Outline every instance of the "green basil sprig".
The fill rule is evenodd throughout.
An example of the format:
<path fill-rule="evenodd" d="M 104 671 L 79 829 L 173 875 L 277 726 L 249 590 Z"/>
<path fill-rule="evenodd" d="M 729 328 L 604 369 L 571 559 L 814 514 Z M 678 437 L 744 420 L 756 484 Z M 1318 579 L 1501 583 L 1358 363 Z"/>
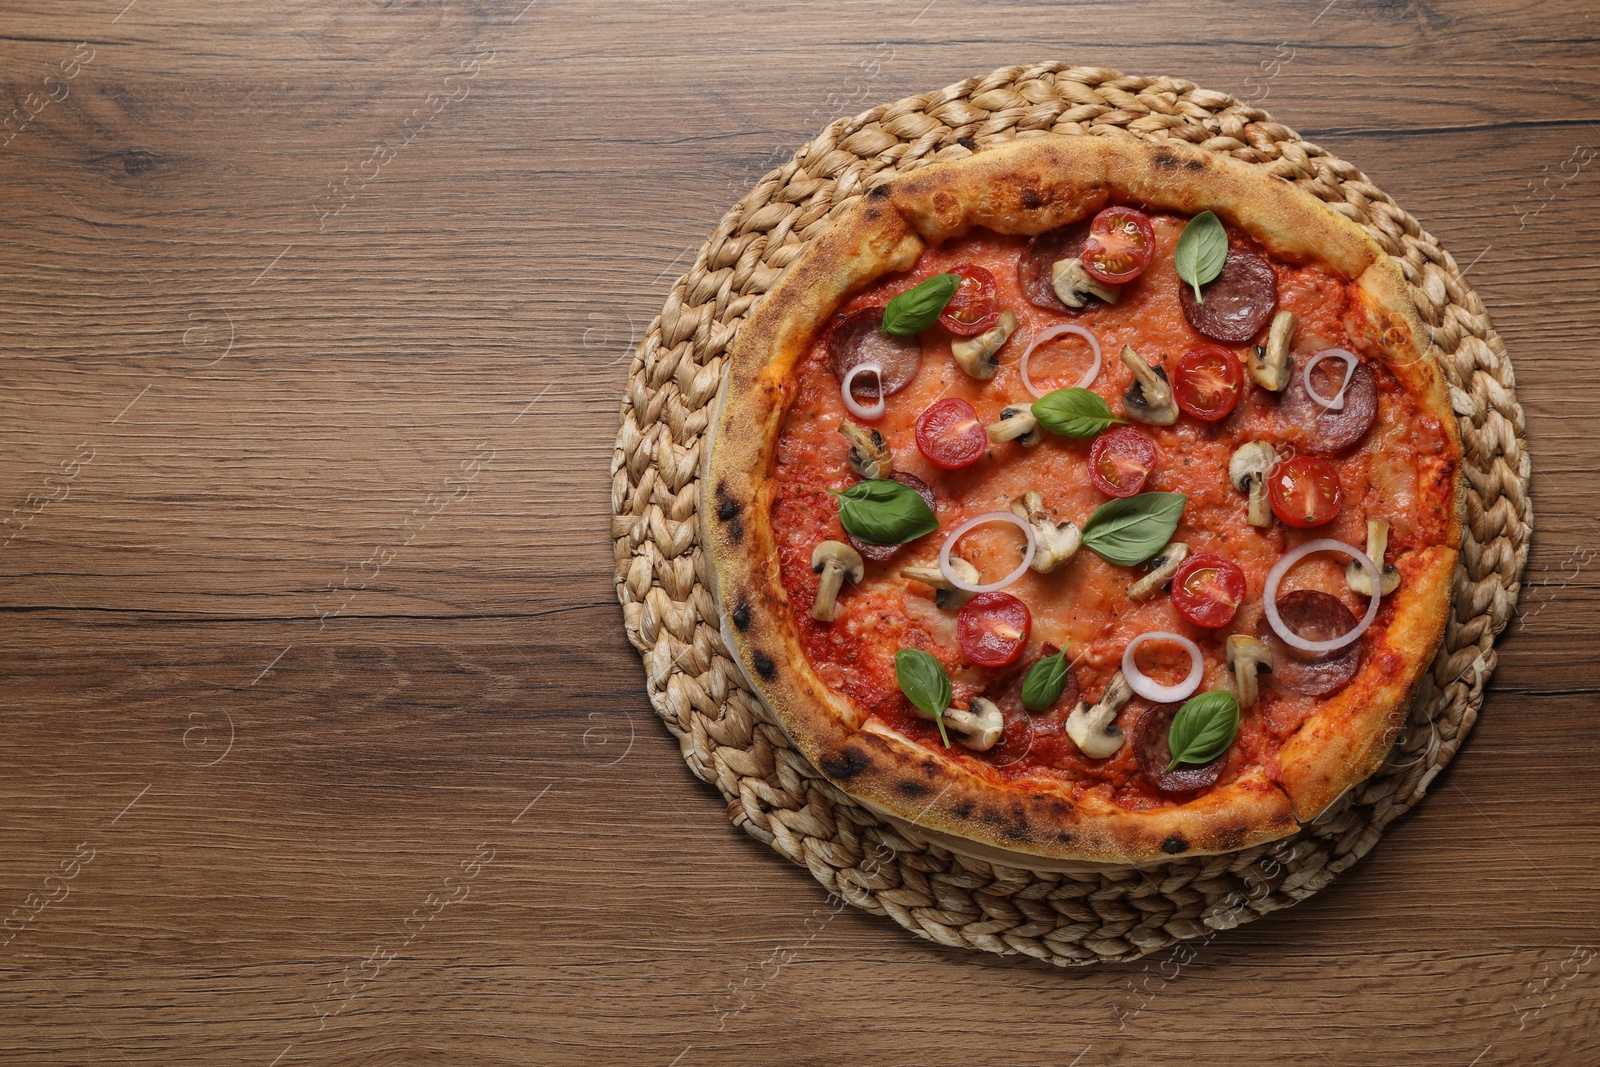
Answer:
<path fill-rule="evenodd" d="M 1112 500 L 1096 509 L 1082 530 L 1082 544 L 1110 562 L 1124 566 L 1134 566 L 1147 561 L 1171 540 L 1187 501 L 1187 494 L 1166 492 L 1144 492 L 1131 497 Z"/>
<path fill-rule="evenodd" d="M 1222 271 L 1228 251 L 1227 235 L 1222 223 L 1214 213 L 1208 210 L 1190 220 L 1180 237 L 1174 252 L 1174 262 L 1179 278 L 1193 286 L 1196 302 L 1203 302 L 1200 286 L 1214 280 Z"/>
<path fill-rule="evenodd" d="M 951 681 L 943 665 L 932 655 L 924 651 L 913 649 L 901 649 L 896 653 L 895 662 L 897 681 L 902 692 L 919 709 L 932 716 L 937 725 L 945 747 L 950 747 L 943 719 L 944 712 L 949 708 L 953 696 Z"/>
<path fill-rule="evenodd" d="M 1185 702 L 1174 717 L 1169 729 L 1169 745 L 1173 758 L 1167 769 L 1171 772 L 1179 763 L 1202 764 L 1212 761 L 1226 751 L 1236 737 L 1239 726 L 1240 710 L 1236 697 L 1230 692 L 1219 690 L 1201 693 Z"/>
<path fill-rule="evenodd" d="M 1068 669 L 1065 659 L 1065 648 L 1055 654 L 1040 660 L 1031 667 L 1024 679 L 1022 691 L 1022 704 L 1026 710 L 1035 712 L 1044 710 L 1053 705 L 1063 692 L 1068 674 Z"/>
<path fill-rule="evenodd" d="M 1093 391 L 1084 388 L 1073 387 L 1054 390 L 1033 403 L 1030 410 L 1040 424 L 1055 434 L 1076 438 L 1092 437 L 1114 424 L 1127 423 L 1126 419 L 1114 416 L 1103 398 Z"/>
<path fill-rule="evenodd" d="M 944 273 L 932 277 L 890 300 L 884 311 L 880 330 L 885 333 L 901 335 L 915 334 L 932 327 L 961 284 L 961 278 L 956 274 Z"/>
<path fill-rule="evenodd" d="M 863 542 L 881 545 L 895 545 L 916 539 L 938 528 L 938 520 L 921 495 L 908 486 L 891 478 L 881 478 L 858 482 L 844 490 L 828 490 L 839 499 L 840 521 L 847 532 Z"/>

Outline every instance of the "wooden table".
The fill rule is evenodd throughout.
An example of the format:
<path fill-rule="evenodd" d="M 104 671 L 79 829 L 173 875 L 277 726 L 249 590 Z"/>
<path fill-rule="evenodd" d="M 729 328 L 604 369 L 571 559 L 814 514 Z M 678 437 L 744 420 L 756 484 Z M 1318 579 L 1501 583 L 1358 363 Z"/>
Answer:
<path fill-rule="evenodd" d="M 0 130 L 0 455 L 5 742 L 0 759 L 0 1060 L 7 1063 L 940 1064 L 1590 1064 L 1600 1061 L 1596 627 L 1600 622 L 1595 429 L 1600 85 L 1591 5 L 1490 0 L 1098 4 L 748 4 L 137 0 L 14 1 L 0 18 L 9 119 Z M 1534 449 L 1537 535 L 1521 617 L 1511 624 L 1482 720 L 1461 757 L 1367 860 L 1309 902 L 1203 944 L 1194 958 L 1071 971 L 939 948 L 829 900 L 808 875 L 733 829 L 651 712 L 612 590 L 607 472 L 630 349 L 718 217 L 744 189 L 832 118 L 1005 64 L 1051 58 L 1182 77 L 1254 99 L 1391 190 L 1470 270 L 1516 361 Z"/>

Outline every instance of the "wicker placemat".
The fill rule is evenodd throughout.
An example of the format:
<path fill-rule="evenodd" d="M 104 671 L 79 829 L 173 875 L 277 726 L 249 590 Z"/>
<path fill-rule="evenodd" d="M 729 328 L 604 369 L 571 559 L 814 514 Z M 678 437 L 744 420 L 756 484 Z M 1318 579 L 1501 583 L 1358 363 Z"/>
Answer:
<path fill-rule="evenodd" d="M 1314 893 L 1368 851 L 1391 821 L 1417 803 L 1473 726 L 1496 656 L 1492 641 L 1510 619 L 1528 550 L 1530 462 L 1509 358 L 1451 255 L 1366 177 L 1245 102 L 1183 81 L 1050 63 L 1006 68 L 834 122 L 784 166 L 766 175 L 724 218 L 672 292 L 632 361 L 612 468 L 616 580 L 629 638 L 643 654 L 650 701 L 675 736 L 692 771 L 724 792 L 733 823 L 806 868 L 832 893 L 940 943 L 1073 964 L 1133 958 L 1297 902 Z M 724 648 L 698 537 L 696 506 L 701 448 L 730 341 L 753 306 L 832 216 L 877 183 L 932 162 L 960 158 L 979 146 L 1045 133 L 1179 139 L 1244 160 L 1296 182 L 1366 229 L 1400 263 L 1448 378 L 1465 445 L 1468 503 L 1452 620 L 1405 732 L 1380 772 L 1290 839 L 1236 853 L 1084 874 L 1040 873 L 967 860 L 896 831 L 825 781 L 789 743 L 745 689 Z"/>

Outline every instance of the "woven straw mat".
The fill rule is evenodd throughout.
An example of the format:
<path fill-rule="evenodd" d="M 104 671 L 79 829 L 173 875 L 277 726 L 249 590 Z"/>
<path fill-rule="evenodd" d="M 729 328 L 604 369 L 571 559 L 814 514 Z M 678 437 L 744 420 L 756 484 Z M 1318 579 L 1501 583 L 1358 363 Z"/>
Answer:
<path fill-rule="evenodd" d="M 692 772 L 724 793 L 732 822 L 807 870 L 832 893 L 940 944 L 1035 957 L 1061 965 L 1130 960 L 1185 939 L 1203 937 L 1307 898 L 1369 851 L 1390 822 L 1416 804 L 1472 728 L 1496 657 L 1493 641 L 1512 615 L 1531 527 L 1524 425 L 1505 348 L 1451 256 L 1367 177 L 1250 105 L 1184 81 L 1050 63 L 1006 68 L 833 122 L 784 165 L 768 174 L 727 213 L 670 295 L 632 360 L 612 467 L 616 582 L 629 638 L 643 655 L 650 701 L 675 737 Z M 1044 133 L 1181 140 L 1243 160 L 1300 185 L 1367 230 L 1400 263 L 1450 383 L 1466 454 L 1467 511 L 1452 619 L 1406 728 L 1381 771 L 1291 838 L 1238 852 L 1080 874 L 1045 873 L 969 860 L 895 830 L 831 785 L 794 749 L 745 688 L 723 645 L 697 529 L 698 471 L 712 405 L 736 329 L 809 240 L 875 184 L 934 162 L 962 158 L 975 148 Z"/>

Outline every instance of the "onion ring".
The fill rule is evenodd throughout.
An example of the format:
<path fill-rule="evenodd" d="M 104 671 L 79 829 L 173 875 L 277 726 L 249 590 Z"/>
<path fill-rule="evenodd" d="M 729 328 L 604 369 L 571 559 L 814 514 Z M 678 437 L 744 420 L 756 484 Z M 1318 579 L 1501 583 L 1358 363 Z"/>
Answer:
<path fill-rule="evenodd" d="M 1135 694 L 1157 703 L 1167 703 L 1185 700 L 1198 689 L 1203 675 L 1203 656 L 1197 644 L 1182 635 L 1170 632 L 1150 631 L 1137 636 L 1125 647 L 1121 667 L 1124 678 Z M 1191 669 L 1182 681 L 1173 685 L 1158 683 L 1137 666 L 1135 652 L 1140 645 L 1153 640 L 1169 641 L 1183 647 L 1190 657 Z"/>
<path fill-rule="evenodd" d="M 1353 380 L 1359 360 L 1356 355 L 1344 349 L 1332 348 L 1318 352 L 1308 359 L 1303 370 L 1303 381 L 1306 391 L 1310 398 L 1328 410 L 1342 410 L 1345 405 L 1345 395 Z M 1342 383 L 1335 396 L 1331 399 L 1326 398 L 1317 392 L 1313 386 L 1311 374 L 1313 369 L 1326 358 L 1338 358 L 1346 364 L 1346 372 Z"/>
<path fill-rule="evenodd" d="M 851 414 L 861 419 L 872 420 L 882 417 L 887 409 L 883 385 L 884 366 L 880 363 L 868 361 L 857 364 L 846 373 L 841 383 L 841 393 L 844 404 Z M 875 404 L 865 407 L 856 402 L 852 395 L 852 386 L 856 376 L 865 371 L 873 373 L 876 377 L 878 388 L 878 398 Z"/>
<path fill-rule="evenodd" d="M 1274 632 L 1288 645 L 1312 653 L 1330 652 L 1342 648 L 1358 639 L 1374 621 L 1381 602 L 1381 576 L 1378 568 L 1366 553 L 1350 544 L 1329 538 L 1321 538 L 1306 542 L 1282 556 L 1269 572 L 1263 591 L 1263 603 L 1267 619 Z M 1369 577 L 1373 591 L 1366 613 L 1353 629 L 1339 637 L 1324 641 L 1310 641 L 1293 632 L 1283 621 L 1277 607 L 1277 593 L 1281 581 L 1291 567 L 1306 556 L 1319 551 L 1336 551 L 1344 553 L 1360 564 Z"/>
<path fill-rule="evenodd" d="M 1086 328 L 1073 324 L 1060 324 L 1043 330 L 1034 336 L 1021 358 L 1020 369 L 1023 384 L 1036 399 L 1046 395 L 1034 387 L 1028 372 L 1028 361 L 1035 348 L 1041 344 L 1067 334 L 1080 336 L 1087 340 L 1093 354 L 1092 366 L 1077 384 L 1076 388 L 1088 388 L 1099 375 L 1102 367 L 1102 353 L 1097 337 Z"/>
<path fill-rule="evenodd" d="M 968 520 L 956 528 L 946 539 L 940 551 L 938 561 L 941 574 L 954 587 L 974 594 L 998 591 L 1012 584 L 1027 571 L 1033 560 L 1036 550 L 1036 538 L 1031 526 L 1023 519 L 1008 511 L 997 511 L 980 515 Z M 1022 529 L 1027 538 L 1027 545 L 1021 562 L 1015 570 L 999 581 L 982 585 L 965 582 L 953 573 L 950 566 L 950 558 L 953 547 L 962 536 L 978 526 L 998 521 L 1008 522 Z"/>

